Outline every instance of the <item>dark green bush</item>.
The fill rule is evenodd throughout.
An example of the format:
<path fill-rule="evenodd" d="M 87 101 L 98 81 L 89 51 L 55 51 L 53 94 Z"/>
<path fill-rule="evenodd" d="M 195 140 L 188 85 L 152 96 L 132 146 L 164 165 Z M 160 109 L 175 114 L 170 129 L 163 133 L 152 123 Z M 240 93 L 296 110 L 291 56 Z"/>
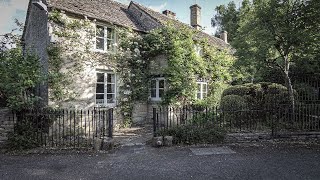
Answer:
<path fill-rule="evenodd" d="M 245 86 L 241 85 L 234 85 L 236 86 L 232 86 L 224 90 L 223 94 L 222 92 L 222 97 L 229 95 L 237 95 L 241 96 L 250 94 L 250 87 Z"/>
<path fill-rule="evenodd" d="M 299 83 L 301 84 L 296 84 L 294 88 L 295 88 L 296 91 L 298 96 L 301 97 L 302 100 L 312 101 L 313 100 L 317 100 L 318 98 L 318 94 L 317 89 L 313 87 L 306 83 Z"/>
<path fill-rule="evenodd" d="M 226 95 L 221 99 L 221 103 L 220 108 L 224 111 L 229 111 L 245 109 L 247 106 L 247 101 L 242 97 L 238 95 Z"/>
<path fill-rule="evenodd" d="M 173 136 L 173 143 L 176 144 L 210 144 L 219 143 L 223 142 L 225 134 L 224 130 L 216 127 L 211 124 L 207 124 L 203 126 L 200 127 L 200 126 L 188 124 L 189 125 L 182 125 L 177 127 L 173 127 L 166 130 L 163 130 L 158 133 L 159 136 Z"/>
<path fill-rule="evenodd" d="M 225 90 L 223 93 L 222 100 L 225 96 L 232 95 L 236 95 L 242 97 L 245 101 L 247 107 L 251 109 L 267 107 L 265 106 L 272 104 L 273 106 L 281 103 L 286 104 L 284 103 L 289 103 L 289 99 L 288 92 L 286 87 L 280 84 L 265 82 L 260 82 L 262 83 L 254 84 L 251 83 L 247 84 L 233 86 Z"/>
<path fill-rule="evenodd" d="M 34 123 L 31 122 L 30 119 L 23 119 L 16 124 L 14 128 L 14 132 L 9 133 L 8 136 L 8 149 L 11 150 L 23 150 L 35 148 L 40 146 L 40 144 L 37 140 L 37 133 L 38 129 L 36 127 L 35 129 Z"/>

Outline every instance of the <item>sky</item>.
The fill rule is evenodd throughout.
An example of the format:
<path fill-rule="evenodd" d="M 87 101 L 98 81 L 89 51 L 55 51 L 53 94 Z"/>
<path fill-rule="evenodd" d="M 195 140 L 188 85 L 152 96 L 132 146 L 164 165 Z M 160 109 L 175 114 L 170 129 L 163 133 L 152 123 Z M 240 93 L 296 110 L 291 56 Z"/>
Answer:
<path fill-rule="evenodd" d="M 171 10 L 177 14 L 177 19 L 187 24 L 190 24 L 190 11 L 189 7 L 196 3 L 202 7 L 202 16 L 201 18 L 202 22 L 202 26 L 205 30 L 204 31 L 209 34 L 214 34 L 215 29 L 211 27 L 211 19 L 215 12 L 215 7 L 222 4 L 227 4 L 232 0 L 134 0 L 137 2 L 156 11 L 161 12 L 164 10 Z M 19 21 L 24 23 L 27 9 L 28 1 L 30 0 L 0 0 L 0 35 L 9 32 L 16 27 L 13 19 L 18 19 Z M 114 0 L 125 4 L 129 4 L 130 0 Z M 238 5 L 243 0 L 233 0 Z"/>

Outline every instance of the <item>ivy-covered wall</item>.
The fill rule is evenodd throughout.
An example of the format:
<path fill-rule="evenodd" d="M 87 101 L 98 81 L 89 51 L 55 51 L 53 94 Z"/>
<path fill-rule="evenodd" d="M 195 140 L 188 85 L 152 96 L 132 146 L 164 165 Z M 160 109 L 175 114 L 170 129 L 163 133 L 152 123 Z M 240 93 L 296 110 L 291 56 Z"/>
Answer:
<path fill-rule="evenodd" d="M 232 71 L 231 66 L 234 60 L 228 50 L 222 50 L 209 44 L 206 39 L 195 39 L 197 31 L 184 27 L 177 28 L 174 24 L 169 23 L 165 26 L 153 30 L 146 34 L 138 33 L 126 28 L 105 24 L 115 29 L 117 41 L 114 45 L 115 51 L 102 53 L 94 51 L 95 24 L 102 23 L 91 19 L 77 17 L 57 11 L 53 11 L 49 14 L 50 26 L 50 34 L 55 40 L 48 49 L 49 59 L 49 73 L 48 77 L 50 106 L 57 107 L 84 109 L 95 107 L 96 70 L 114 71 L 118 76 L 117 89 L 117 112 L 123 124 L 128 125 L 134 121 L 150 121 L 152 107 L 160 105 L 180 106 L 189 104 L 216 105 L 220 99 L 221 89 L 227 86 L 232 77 Z M 161 102 L 153 102 L 150 98 L 150 82 L 155 77 L 165 77 L 165 93 Z M 196 100 L 196 83 L 199 79 L 207 81 L 209 88 L 208 97 L 204 100 Z M 195 45 L 201 47 L 203 52 L 201 56 L 197 55 L 195 51 Z"/>

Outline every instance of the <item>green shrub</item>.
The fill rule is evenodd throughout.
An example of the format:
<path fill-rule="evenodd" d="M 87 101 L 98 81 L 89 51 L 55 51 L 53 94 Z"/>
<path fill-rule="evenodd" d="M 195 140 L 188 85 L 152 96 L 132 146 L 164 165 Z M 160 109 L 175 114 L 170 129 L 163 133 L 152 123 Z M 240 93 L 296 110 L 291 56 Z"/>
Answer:
<path fill-rule="evenodd" d="M 221 104 L 220 106 L 223 111 L 231 111 L 235 110 L 244 109 L 247 107 L 247 101 L 242 97 L 238 95 L 225 95 L 221 100 Z"/>
<path fill-rule="evenodd" d="M 311 101 L 312 100 L 317 100 L 318 96 L 317 98 L 318 94 L 317 89 L 313 87 L 306 83 L 299 83 L 301 84 L 296 84 L 294 88 L 296 91 L 298 96 L 303 98 L 303 100 Z"/>
<path fill-rule="evenodd" d="M 272 83 L 268 85 L 266 91 L 265 89 L 264 100 L 264 104 L 270 104 L 277 107 L 280 104 L 290 104 L 289 96 L 288 91 L 286 87 L 282 85 L 274 83 Z"/>
<path fill-rule="evenodd" d="M 240 96 L 247 95 L 250 93 L 250 87 L 245 86 L 241 85 L 234 85 L 236 86 L 232 86 L 224 90 L 223 94 L 222 92 L 222 97 L 229 95 L 236 95 Z"/>
<path fill-rule="evenodd" d="M 210 144 L 219 143 L 223 142 L 225 134 L 225 132 L 223 129 L 215 127 L 211 124 L 207 124 L 203 126 L 198 126 L 189 124 L 187 125 L 183 125 L 176 127 L 170 128 L 166 130 L 163 130 L 158 133 L 159 136 L 173 136 L 173 143 L 176 144 Z"/>
<path fill-rule="evenodd" d="M 8 149 L 11 150 L 22 150 L 31 149 L 37 147 L 41 146 L 40 145 L 39 141 L 37 141 L 37 133 L 38 129 L 36 127 L 35 129 L 34 123 L 31 122 L 30 119 L 23 119 L 16 124 L 14 128 L 14 132 L 9 133 L 8 136 Z"/>

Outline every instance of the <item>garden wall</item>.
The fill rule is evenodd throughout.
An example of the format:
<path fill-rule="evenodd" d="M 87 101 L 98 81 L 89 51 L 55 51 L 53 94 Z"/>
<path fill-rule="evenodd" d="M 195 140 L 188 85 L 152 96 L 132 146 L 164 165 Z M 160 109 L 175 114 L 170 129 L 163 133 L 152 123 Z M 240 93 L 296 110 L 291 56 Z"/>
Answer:
<path fill-rule="evenodd" d="M 2 147 L 7 140 L 7 134 L 12 131 L 13 131 L 14 123 L 13 119 L 14 117 L 12 113 L 9 109 L 5 108 L 0 108 L 0 148 Z"/>

